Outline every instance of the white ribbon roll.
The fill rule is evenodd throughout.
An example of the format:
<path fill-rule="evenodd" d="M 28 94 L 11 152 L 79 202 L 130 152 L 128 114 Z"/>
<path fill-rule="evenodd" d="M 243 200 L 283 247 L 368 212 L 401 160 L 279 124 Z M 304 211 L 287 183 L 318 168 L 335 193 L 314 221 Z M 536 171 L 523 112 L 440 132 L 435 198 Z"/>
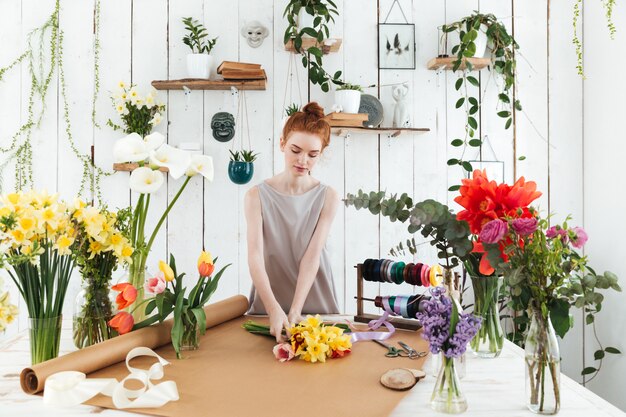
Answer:
<path fill-rule="evenodd" d="M 81 404 L 100 393 L 104 395 L 111 396 L 114 406 L 119 409 L 130 408 L 147 408 L 160 407 L 170 401 L 175 401 L 180 399 L 175 381 L 167 381 L 154 385 L 151 380 L 161 380 L 164 375 L 163 367 L 170 363 L 148 348 L 144 347 L 138 347 L 131 350 L 126 356 L 126 365 L 130 374 L 120 382 L 113 378 L 99 378 L 87 379 L 84 373 L 73 371 L 66 371 L 53 374 L 46 381 L 44 389 L 44 404 L 55 406 L 69 406 Z M 139 369 L 130 366 L 130 360 L 140 356 L 150 356 L 155 358 L 159 361 L 152 364 L 148 370 Z M 132 390 L 124 388 L 125 381 L 136 380 L 144 385 L 142 389 Z"/>

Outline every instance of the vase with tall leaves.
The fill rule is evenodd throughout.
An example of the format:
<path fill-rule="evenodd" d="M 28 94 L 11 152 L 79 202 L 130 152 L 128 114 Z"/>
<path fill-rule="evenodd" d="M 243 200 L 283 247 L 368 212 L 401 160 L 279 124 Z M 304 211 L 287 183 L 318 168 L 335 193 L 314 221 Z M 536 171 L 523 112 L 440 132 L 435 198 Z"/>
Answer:
<path fill-rule="evenodd" d="M 0 267 L 5 268 L 17 287 L 24 300 L 29 315 L 31 359 L 33 365 L 58 356 L 61 329 L 62 311 L 69 282 L 75 263 L 75 258 L 70 249 L 75 237 L 67 205 L 56 196 L 42 192 L 32 191 L 6 194 L 0 198 Z"/>

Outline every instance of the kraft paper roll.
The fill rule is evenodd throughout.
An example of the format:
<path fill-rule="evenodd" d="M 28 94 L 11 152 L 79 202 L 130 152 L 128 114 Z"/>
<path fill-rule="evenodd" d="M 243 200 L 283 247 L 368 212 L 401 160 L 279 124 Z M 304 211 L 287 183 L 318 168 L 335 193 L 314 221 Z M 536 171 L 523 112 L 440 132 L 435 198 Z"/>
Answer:
<path fill-rule="evenodd" d="M 171 318 L 162 323 L 138 330 L 68 354 L 24 369 L 21 373 L 20 378 L 21 388 L 28 394 L 35 394 L 42 391 L 47 377 L 58 372 L 72 370 L 88 374 L 125 360 L 127 353 L 135 347 L 143 346 L 153 349 L 171 343 L 171 330 L 173 323 Z M 248 307 L 248 301 L 245 296 L 239 295 L 205 306 L 207 329 L 241 316 L 245 313 Z"/>

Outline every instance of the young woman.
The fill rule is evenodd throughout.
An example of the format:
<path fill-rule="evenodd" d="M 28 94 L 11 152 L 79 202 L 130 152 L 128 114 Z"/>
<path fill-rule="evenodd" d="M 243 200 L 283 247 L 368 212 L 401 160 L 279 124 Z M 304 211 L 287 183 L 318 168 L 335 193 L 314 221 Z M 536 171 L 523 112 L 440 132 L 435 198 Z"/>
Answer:
<path fill-rule="evenodd" d="M 269 314 L 270 330 L 278 342 L 283 341 L 282 330 L 299 321 L 302 314 L 315 313 L 326 314 L 339 312 L 333 280 L 329 256 L 325 247 L 327 237 L 339 203 L 338 193 L 310 175 L 321 154 L 330 141 L 330 126 L 324 118 L 324 110 L 316 103 L 309 103 L 300 111 L 290 116 L 283 129 L 279 149 L 284 153 L 285 167 L 282 172 L 251 188 L 245 196 L 245 212 L 247 224 L 248 261 L 253 284 L 250 299 L 249 314 Z"/>

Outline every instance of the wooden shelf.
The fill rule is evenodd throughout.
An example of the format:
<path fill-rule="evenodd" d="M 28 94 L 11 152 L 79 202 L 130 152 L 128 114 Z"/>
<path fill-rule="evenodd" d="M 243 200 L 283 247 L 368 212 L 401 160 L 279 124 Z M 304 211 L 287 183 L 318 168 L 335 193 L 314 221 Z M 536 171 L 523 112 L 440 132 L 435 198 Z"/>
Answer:
<path fill-rule="evenodd" d="M 448 57 L 442 58 L 438 57 L 432 59 L 428 62 L 427 67 L 430 70 L 439 70 L 441 69 L 450 70 L 453 68 L 453 64 L 457 59 L 457 57 Z M 474 70 L 479 70 L 485 68 L 491 64 L 491 58 L 464 58 L 462 63 L 459 69 L 465 69 L 466 67 L 465 63 L 468 61 L 472 64 Z"/>
<path fill-rule="evenodd" d="M 151 83 L 154 88 L 158 90 L 182 90 L 184 85 L 191 90 L 228 90 L 232 87 L 235 87 L 240 90 L 265 90 L 267 80 L 217 80 L 195 79 L 181 79 L 177 80 L 156 80 Z"/>
<path fill-rule="evenodd" d="M 323 53 L 326 54 L 333 52 L 338 52 L 340 48 L 342 43 L 342 39 L 338 38 L 332 38 L 328 41 L 335 41 L 329 45 L 322 44 L 321 48 Z M 305 50 L 309 48 L 309 47 L 320 46 L 316 39 L 312 38 L 302 38 L 303 42 L 301 48 Z M 295 48 L 292 39 L 285 44 L 285 50 L 295 52 Z"/>
<path fill-rule="evenodd" d="M 345 136 L 349 135 L 353 133 L 365 133 L 386 134 L 390 137 L 396 137 L 400 136 L 403 132 L 419 134 L 431 131 L 429 128 L 404 128 L 382 127 L 375 128 L 359 127 L 333 127 L 331 130 L 332 134 L 340 136 Z"/>
<path fill-rule="evenodd" d="M 113 166 L 113 170 L 116 171 L 123 171 L 130 172 L 134 170 L 140 166 L 136 163 L 114 163 Z M 167 172 L 169 171 L 167 167 L 161 167 L 158 169 L 162 172 Z"/>

